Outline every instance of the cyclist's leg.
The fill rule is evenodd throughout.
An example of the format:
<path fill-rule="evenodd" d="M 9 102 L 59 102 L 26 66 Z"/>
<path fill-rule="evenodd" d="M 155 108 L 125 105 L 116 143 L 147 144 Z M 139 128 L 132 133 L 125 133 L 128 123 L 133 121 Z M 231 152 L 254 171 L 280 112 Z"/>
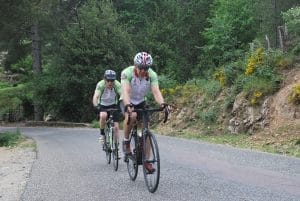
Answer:
<path fill-rule="evenodd" d="M 100 108 L 99 121 L 100 133 L 100 137 L 99 140 L 102 144 L 104 142 L 105 130 L 104 132 L 105 127 L 105 123 L 107 116 L 107 112 L 103 111 L 102 112 Z"/>
<path fill-rule="evenodd" d="M 120 113 L 118 112 L 114 112 L 113 115 L 114 127 L 114 131 L 115 137 L 114 135 L 115 142 L 117 142 L 118 144 L 119 140 L 119 129 Z"/>
<path fill-rule="evenodd" d="M 126 154 L 130 154 L 131 153 L 130 146 L 129 136 L 130 132 L 133 127 L 134 123 L 135 125 L 137 115 L 136 112 L 132 112 L 130 115 L 130 120 L 129 124 L 127 124 L 129 116 L 127 112 L 125 112 L 124 129 L 124 135 L 123 146 L 123 150 L 125 154 L 126 156 Z"/>

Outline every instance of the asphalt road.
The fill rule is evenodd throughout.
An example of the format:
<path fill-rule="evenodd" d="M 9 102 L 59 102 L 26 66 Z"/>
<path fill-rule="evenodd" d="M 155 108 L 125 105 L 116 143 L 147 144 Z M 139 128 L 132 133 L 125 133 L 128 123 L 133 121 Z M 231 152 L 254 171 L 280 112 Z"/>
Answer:
<path fill-rule="evenodd" d="M 300 159 L 246 150 L 237 149 L 221 145 L 214 145 L 206 143 L 157 135 L 161 158 L 161 176 L 158 190 L 153 194 L 148 192 L 144 182 L 141 166 L 135 183 L 130 180 L 127 172 L 126 165 L 121 158 L 118 172 L 114 171 L 112 165 L 106 165 L 105 156 L 97 141 L 98 129 L 80 128 L 20 128 L 22 134 L 33 138 L 37 141 L 38 157 L 32 168 L 31 175 L 21 199 L 23 201 L 113 201 L 120 200 L 124 201 L 139 200 L 164 201 L 170 200 L 207 201 L 300 201 Z"/>

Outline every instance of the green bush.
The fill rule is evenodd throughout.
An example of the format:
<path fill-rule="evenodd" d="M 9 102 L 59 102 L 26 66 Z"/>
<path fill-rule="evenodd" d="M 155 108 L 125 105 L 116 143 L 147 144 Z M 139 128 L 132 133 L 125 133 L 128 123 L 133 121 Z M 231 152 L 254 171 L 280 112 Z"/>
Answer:
<path fill-rule="evenodd" d="M 216 80 L 198 79 L 191 79 L 193 80 L 189 80 L 186 84 L 188 86 L 194 85 L 195 86 L 194 89 L 203 93 L 208 97 L 214 97 L 218 95 L 222 88 L 221 84 L 220 82 Z M 191 88 L 187 88 L 190 90 L 191 90 Z"/>
<path fill-rule="evenodd" d="M 23 100 L 27 99 L 28 94 L 26 86 L 23 84 L 21 84 L 14 87 L 8 87 L 1 89 L 0 90 L 0 110 L 5 111 L 9 109 L 13 109 L 16 108 L 21 105 Z"/>
<path fill-rule="evenodd" d="M 0 133 L 0 146 L 11 147 L 16 145 L 22 138 L 21 134 L 20 133 L 18 129 L 16 132 L 8 132 Z"/>
<path fill-rule="evenodd" d="M 16 73 L 18 73 L 30 75 L 32 72 L 32 55 L 27 55 L 26 57 L 21 59 L 17 61 L 17 63 L 11 65 L 11 70 Z"/>
<path fill-rule="evenodd" d="M 178 83 L 177 82 L 177 81 L 167 76 L 163 75 L 159 75 L 159 85 L 161 89 L 171 88 L 175 88 Z"/>
<path fill-rule="evenodd" d="M 287 11 L 282 13 L 282 16 L 288 28 L 289 32 L 291 32 L 296 35 L 300 36 L 300 6 L 292 8 Z"/>
<path fill-rule="evenodd" d="M 6 82 L 0 81 L 0 89 L 2 89 L 12 86 L 10 84 Z"/>
<path fill-rule="evenodd" d="M 208 80 L 210 81 L 204 82 L 202 87 L 207 97 L 209 97 L 213 98 L 217 96 L 220 92 L 222 88 L 220 83 L 218 81 L 214 80 Z"/>
<path fill-rule="evenodd" d="M 200 120 L 207 124 L 211 124 L 216 123 L 217 117 L 217 112 L 213 109 L 209 109 L 211 110 L 200 112 L 200 113 L 198 117 L 200 118 Z"/>
<path fill-rule="evenodd" d="M 91 126 L 93 128 L 100 128 L 99 125 L 99 121 L 95 119 L 95 120 L 92 121 Z"/>

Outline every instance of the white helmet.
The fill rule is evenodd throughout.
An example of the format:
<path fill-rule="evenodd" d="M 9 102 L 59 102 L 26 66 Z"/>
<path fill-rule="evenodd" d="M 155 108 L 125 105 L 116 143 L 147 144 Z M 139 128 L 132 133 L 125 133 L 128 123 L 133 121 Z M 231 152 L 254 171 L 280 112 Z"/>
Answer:
<path fill-rule="evenodd" d="M 136 54 L 134 58 L 134 65 L 138 67 L 138 68 L 142 68 L 146 70 L 148 70 L 153 64 L 153 60 L 150 54 L 149 54 L 145 52 L 140 52 Z"/>

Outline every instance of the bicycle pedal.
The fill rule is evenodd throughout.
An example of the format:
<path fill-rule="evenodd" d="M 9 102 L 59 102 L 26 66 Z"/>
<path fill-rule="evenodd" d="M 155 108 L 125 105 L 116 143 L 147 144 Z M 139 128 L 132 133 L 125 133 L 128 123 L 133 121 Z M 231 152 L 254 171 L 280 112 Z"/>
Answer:
<path fill-rule="evenodd" d="M 127 163 L 129 162 L 128 156 L 127 158 L 125 155 L 124 160 L 124 162 Z"/>

